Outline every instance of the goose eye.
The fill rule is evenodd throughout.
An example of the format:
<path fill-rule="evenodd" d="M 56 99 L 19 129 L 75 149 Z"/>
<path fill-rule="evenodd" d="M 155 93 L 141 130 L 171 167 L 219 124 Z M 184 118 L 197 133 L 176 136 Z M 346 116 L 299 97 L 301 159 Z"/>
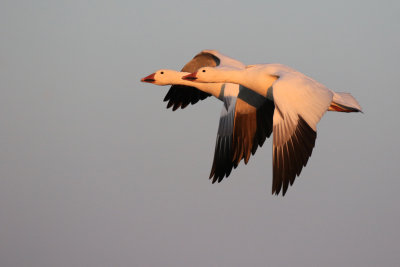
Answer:
<path fill-rule="evenodd" d="M 202 70 L 202 72 L 206 72 L 206 70 Z"/>
<path fill-rule="evenodd" d="M 164 74 L 163 70 L 162 72 L 161 70 L 161 74 Z"/>

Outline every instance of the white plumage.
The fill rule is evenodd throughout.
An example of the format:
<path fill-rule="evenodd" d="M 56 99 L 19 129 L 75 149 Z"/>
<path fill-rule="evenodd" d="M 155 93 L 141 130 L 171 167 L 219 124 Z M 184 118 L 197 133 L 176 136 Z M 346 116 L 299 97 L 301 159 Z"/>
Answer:
<path fill-rule="evenodd" d="M 244 69 L 209 67 L 200 68 L 198 71 L 183 77 L 200 83 L 221 82 L 237 83 L 250 89 L 267 98 L 273 99 L 275 106 L 273 118 L 273 180 L 272 193 L 279 194 L 280 190 L 285 194 L 289 184 L 292 185 L 296 177 L 306 165 L 315 144 L 316 134 L 316 125 L 327 110 L 346 112 L 360 112 L 361 108 L 355 99 L 349 93 L 336 93 L 309 77 L 289 67 L 279 64 L 258 64 L 248 66 Z"/>

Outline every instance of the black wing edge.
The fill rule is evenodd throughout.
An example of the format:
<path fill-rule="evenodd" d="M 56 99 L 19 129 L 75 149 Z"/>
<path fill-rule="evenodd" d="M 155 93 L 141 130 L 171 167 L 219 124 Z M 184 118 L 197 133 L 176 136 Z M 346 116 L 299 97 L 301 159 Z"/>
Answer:
<path fill-rule="evenodd" d="M 232 135 L 227 136 L 223 136 L 217 135 L 214 158 L 210 175 L 208 179 L 212 179 L 212 183 L 218 182 L 218 183 L 222 181 L 225 176 L 228 177 L 233 169 L 237 167 L 237 164 L 233 162 L 233 142 Z"/>
<path fill-rule="evenodd" d="M 198 102 L 199 100 L 203 100 L 208 97 L 212 95 L 201 91 L 194 87 L 181 85 L 172 85 L 165 97 L 163 101 L 167 102 L 168 100 L 167 109 L 172 107 L 173 112 L 179 108 L 183 109 L 189 105 L 190 104 L 194 104 Z"/>
<path fill-rule="evenodd" d="M 296 177 L 300 175 L 302 168 L 306 166 L 315 145 L 317 134 L 300 115 L 299 117 L 297 127 L 290 139 L 283 145 L 278 147 L 274 147 L 273 152 L 273 177 L 272 194 L 280 195 L 279 194 L 282 188 L 282 197 L 286 194 L 288 187 L 293 185 Z"/>
<path fill-rule="evenodd" d="M 235 169 L 238 165 L 233 162 L 233 154 L 234 150 L 233 139 L 233 130 L 235 115 L 234 109 L 236 104 L 236 98 L 228 97 L 224 99 L 224 105 L 221 114 L 219 122 L 218 131 L 216 139 L 215 149 L 213 162 L 210 174 L 209 179 L 212 179 L 212 183 L 219 182 L 223 180 L 224 176 L 228 177 L 234 167 Z"/>

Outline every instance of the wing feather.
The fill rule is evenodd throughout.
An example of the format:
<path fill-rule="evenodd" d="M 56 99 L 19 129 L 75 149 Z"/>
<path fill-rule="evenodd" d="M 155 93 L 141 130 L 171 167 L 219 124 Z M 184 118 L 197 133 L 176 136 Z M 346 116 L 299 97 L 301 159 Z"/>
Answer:
<path fill-rule="evenodd" d="M 237 164 L 233 163 L 233 153 L 234 155 L 233 146 L 233 124 L 235 113 L 234 113 L 237 97 L 224 97 L 224 104 L 221 112 L 216 142 L 213 162 L 209 178 L 212 179 L 212 183 L 215 183 L 216 181 L 221 182 L 223 178 L 229 176 L 232 170 L 232 168 L 236 168 Z"/>
<path fill-rule="evenodd" d="M 327 110 L 331 104 L 333 95 L 331 91 L 324 86 L 313 80 L 299 73 L 285 73 L 280 76 L 272 86 L 275 105 L 275 109 L 279 111 L 274 113 L 273 122 L 273 172 L 272 193 L 278 195 L 282 189 L 282 196 L 287 192 L 288 187 L 294 183 L 295 179 L 301 172 L 302 168 L 306 165 L 315 145 L 316 135 L 316 125 Z"/>
<path fill-rule="evenodd" d="M 164 102 L 168 101 L 167 108 L 173 107 L 172 110 L 174 111 L 179 108 L 183 109 L 190 104 L 196 104 L 199 100 L 203 100 L 211 95 L 191 86 L 177 85 L 172 85 L 164 98 Z M 216 67 L 219 63 L 219 59 L 213 55 L 205 52 L 202 52 L 198 54 L 182 68 L 181 72 L 187 72 L 191 73 L 196 71 L 202 67 Z"/>
<path fill-rule="evenodd" d="M 249 162 L 250 155 L 254 155 L 258 147 L 263 145 L 266 138 L 270 136 L 272 132 L 272 128 L 274 107 L 273 101 L 270 100 L 242 86 L 241 85 L 235 110 L 235 117 L 233 139 L 234 137 L 234 154 L 233 158 L 237 165 L 243 158 L 246 165 Z"/>

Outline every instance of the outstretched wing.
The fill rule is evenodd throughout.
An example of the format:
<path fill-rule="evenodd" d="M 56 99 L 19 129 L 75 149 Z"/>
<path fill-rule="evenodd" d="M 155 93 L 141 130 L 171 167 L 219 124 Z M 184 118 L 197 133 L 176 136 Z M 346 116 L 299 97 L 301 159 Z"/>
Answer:
<path fill-rule="evenodd" d="M 266 138 L 270 136 L 272 132 L 272 121 L 274 109 L 273 101 L 262 96 L 242 86 L 235 84 L 227 84 L 221 92 L 220 98 L 224 101 L 224 105 L 221 114 L 214 156 L 214 159 L 210 177 L 215 182 L 221 182 L 224 176 L 228 177 L 232 169 L 237 167 L 242 158 L 246 165 L 252 153 L 253 156 L 259 146 L 262 146 Z"/>
<path fill-rule="evenodd" d="M 273 101 L 264 97 L 240 85 L 240 90 L 235 109 L 235 117 L 233 137 L 234 149 L 234 153 L 233 160 L 237 165 L 243 158 L 246 165 L 250 157 L 250 153 L 254 155 L 258 147 L 263 145 L 266 138 L 270 136 L 272 132 L 274 105 Z"/>
<path fill-rule="evenodd" d="M 299 73 L 285 73 L 278 78 L 271 87 L 275 106 L 273 121 L 273 175 L 272 194 L 278 195 L 282 188 L 282 195 L 285 195 L 289 184 L 292 185 L 295 179 L 300 173 L 302 169 L 306 165 L 314 147 L 316 138 L 316 126 L 323 115 L 328 109 L 332 101 L 333 93 L 321 84 Z"/>
<path fill-rule="evenodd" d="M 237 97 L 231 96 L 233 97 L 224 97 L 223 100 L 224 104 L 221 112 L 216 142 L 213 162 L 211 172 L 209 178 L 212 179 L 212 183 L 219 182 L 224 178 L 224 176 L 228 177 L 233 169 L 231 168 L 236 168 L 238 166 L 233 161 L 233 155 L 234 151 L 233 144 L 233 132 L 235 112 L 235 108 Z"/>
<path fill-rule="evenodd" d="M 172 85 L 164 98 L 164 102 L 168 101 L 167 108 L 172 107 L 173 112 L 174 111 L 179 108 L 184 108 L 190 104 L 196 104 L 199 100 L 203 100 L 211 95 L 207 93 L 201 91 L 194 87 L 181 85 Z M 216 67 L 219 63 L 219 59 L 213 55 L 209 53 L 202 52 L 197 54 L 194 58 L 183 67 L 181 71 L 191 73 L 197 70 L 202 67 Z"/>

